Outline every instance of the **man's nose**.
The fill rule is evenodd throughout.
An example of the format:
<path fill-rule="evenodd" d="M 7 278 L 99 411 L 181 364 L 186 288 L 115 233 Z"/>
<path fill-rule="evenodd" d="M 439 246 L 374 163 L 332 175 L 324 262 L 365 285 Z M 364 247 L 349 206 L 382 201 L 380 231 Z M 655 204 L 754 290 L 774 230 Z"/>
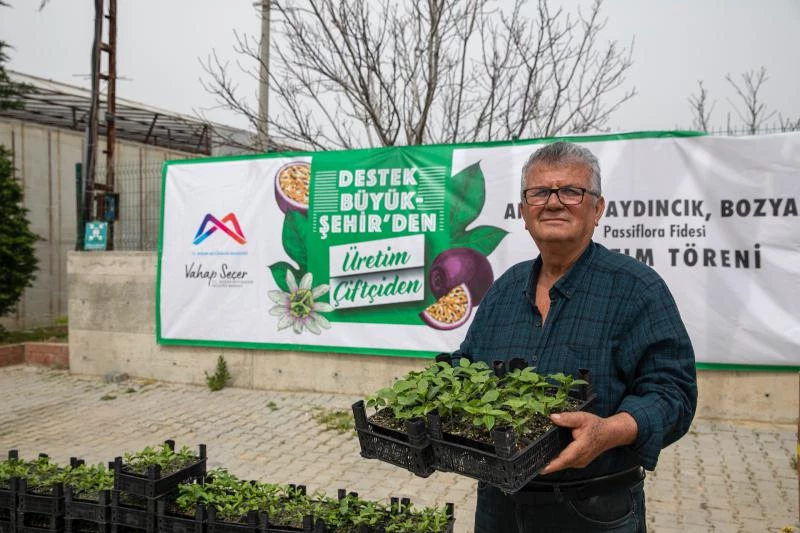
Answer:
<path fill-rule="evenodd" d="M 546 203 L 545 207 L 549 209 L 559 209 L 563 207 L 563 205 L 560 200 L 556 191 L 551 191 Z"/>

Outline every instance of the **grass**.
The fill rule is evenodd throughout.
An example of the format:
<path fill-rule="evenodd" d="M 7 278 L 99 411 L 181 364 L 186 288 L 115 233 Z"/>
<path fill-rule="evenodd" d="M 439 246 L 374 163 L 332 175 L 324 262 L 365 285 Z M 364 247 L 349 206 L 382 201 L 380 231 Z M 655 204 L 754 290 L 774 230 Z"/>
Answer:
<path fill-rule="evenodd" d="M 17 344 L 27 342 L 66 342 L 68 339 L 68 327 L 65 323 L 57 325 L 21 330 L 10 331 L 0 328 L 0 344 Z"/>
<path fill-rule="evenodd" d="M 352 412 L 341 409 L 332 409 L 318 408 L 312 415 L 313 420 L 322 425 L 325 431 L 335 431 L 340 434 L 354 431 L 354 424 Z"/>

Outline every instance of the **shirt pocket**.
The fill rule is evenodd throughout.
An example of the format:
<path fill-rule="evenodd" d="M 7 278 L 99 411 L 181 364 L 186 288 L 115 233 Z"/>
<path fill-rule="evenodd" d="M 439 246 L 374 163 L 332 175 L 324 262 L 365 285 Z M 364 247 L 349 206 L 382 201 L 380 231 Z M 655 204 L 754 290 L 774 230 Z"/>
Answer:
<path fill-rule="evenodd" d="M 571 370 L 565 372 L 577 377 L 578 369 L 585 369 L 589 371 L 588 380 L 597 398 L 591 411 L 600 416 L 606 417 L 613 414 L 621 401 L 625 391 L 624 380 L 624 374 L 618 369 L 615 361 L 616 347 L 615 343 L 608 343 L 598 346 L 592 346 L 572 343 L 565 346 L 565 360 L 569 362 Z"/>

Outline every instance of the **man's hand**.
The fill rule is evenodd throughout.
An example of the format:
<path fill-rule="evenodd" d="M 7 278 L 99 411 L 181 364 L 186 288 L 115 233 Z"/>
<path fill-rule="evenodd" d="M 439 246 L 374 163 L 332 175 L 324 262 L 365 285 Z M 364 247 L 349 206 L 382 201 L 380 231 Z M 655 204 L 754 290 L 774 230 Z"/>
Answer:
<path fill-rule="evenodd" d="M 562 427 L 571 428 L 573 440 L 565 449 L 542 470 L 541 474 L 548 474 L 568 468 L 584 468 L 602 453 L 614 447 L 631 444 L 635 442 L 638 432 L 638 425 L 631 415 L 625 412 L 618 413 L 608 418 L 603 418 L 587 412 L 578 411 L 550 415 L 553 423 Z"/>

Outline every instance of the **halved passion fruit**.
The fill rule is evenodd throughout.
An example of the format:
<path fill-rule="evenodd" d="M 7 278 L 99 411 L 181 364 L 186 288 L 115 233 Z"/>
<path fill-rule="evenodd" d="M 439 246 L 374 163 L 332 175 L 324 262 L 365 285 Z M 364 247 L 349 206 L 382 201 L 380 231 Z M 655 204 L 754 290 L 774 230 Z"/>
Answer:
<path fill-rule="evenodd" d="M 292 162 L 281 167 L 276 174 L 275 185 L 275 194 L 278 205 L 284 214 L 290 210 L 294 210 L 306 213 L 308 209 L 309 199 L 310 169 L 310 164 L 305 162 Z"/>
<path fill-rule="evenodd" d="M 440 330 L 451 330 L 462 326 L 468 319 L 471 314 L 473 306 L 470 292 L 466 284 L 459 284 L 420 313 L 420 316 L 425 323 L 431 327 Z"/>
<path fill-rule="evenodd" d="M 462 247 L 445 250 L 436 257 L 429 272 L 429 282 L 432 293 L 438 299 L 449 292 L 454 287 L 460 284 L 465 284 L 469 289 L 473 306 L 478 306 L 494 280 L 492 268 L 487 258 L 475 249 L 467 247 Z"/>

